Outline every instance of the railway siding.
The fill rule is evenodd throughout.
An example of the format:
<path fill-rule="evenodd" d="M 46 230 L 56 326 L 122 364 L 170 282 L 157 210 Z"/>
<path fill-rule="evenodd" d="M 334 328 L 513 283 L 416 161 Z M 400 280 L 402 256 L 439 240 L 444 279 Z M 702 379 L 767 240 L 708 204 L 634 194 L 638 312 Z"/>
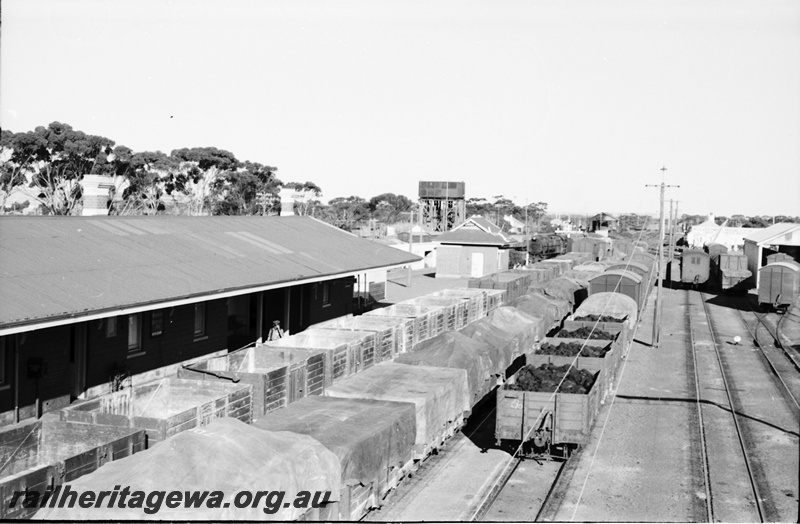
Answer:
<path fill-rule="evenodd" d="M 686 349 L 688 338 L 682 292 L 666 289 L 663 315 L 662 344 L 658 350 L 650 347 L 653 313 L 653 299 L 649 300 L 629 354 L 622 365 L 616 398 L 602 407 L 590 440 L 582 452 L 574 457 L 575 463 L 562 474 L 562 482 L 553 493 L 541 516 L 543 520 L 568 521 L 706 521 L 705 494 L 695 404 L 684 399 L 693 399 L 695 395 L 693 380 L 687 380 L 687 372 L 692 370 Z"/>
<path fill-rule="evenodd" d="M 739 423 L 756 485 L 760 496 L 764 521 L 791 521 L 797 516 L 798 426 L 800 414 L 780 380 L 769 368 L 768 358 L 777 364 L 789 362 L 772 346 L 769 352 L 772 340 L 762 326 L 758 336 L 761 349 L 752 342 L 756 319 L 747 310 L 746 302 L 740 299 L 705 296 L 711 321 L 718 336 L 718 344 L 735 408 L 739 414 Z M 788 378 L 798 379 L 796 370 L 783 368 L 783 374 Z M 740 336 L 742 341 L 739 345 L 730 343 L 734 336 Z"/>
<path fill-rule="evenodd" d="M 712 511 L 713 519 L 725 522 L 760 522 L 761 518 L 748 474 L 748 464 L 742 452 L 736 425 L 729 408 L 729 401 L 726 386 L 717 356 L 717 349 L 721 340 L 728 335 L 720 336 L 717 326 L 712 325 L 706 315 L 701 294 L 694 292 L 686 292 L 688 313 L 691 320 L 699 384 L 700 405 L 705 433 Z M 728 348 L 719 347 L 722 353 Z"/>

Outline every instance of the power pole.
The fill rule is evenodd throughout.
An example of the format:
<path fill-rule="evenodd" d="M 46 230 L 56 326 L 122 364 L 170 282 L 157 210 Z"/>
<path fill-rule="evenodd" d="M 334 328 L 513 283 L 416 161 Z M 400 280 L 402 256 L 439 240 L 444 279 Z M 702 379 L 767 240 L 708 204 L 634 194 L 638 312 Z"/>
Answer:
<path fill-rule="evenodd" d="M 413 206 L 413 204 L 410 210 L 410 219 L 409 242 L 409 253 L 412 254 L 413 242 L 413 236 L 414 220 L 415 216 Z M 412 279 L 412 267 L 410 263 L 408 267 L 407 283 L 407 287 L 411 287 Z"/>
<path fill-rule="evenodd" d="M 646 187 L 660 187 L 660 215 L 658 253 L 657 293 L 655 307 L 652 340 L 652 345 L 656 348 L 659 346 L 662 303 L 662 294 L 663 280 L 665 276 L 664 271 L 664 263 L 663 250 L 665 220 L 664 213 L 664 199 L 666 187 L 679 187 L 681 186 L 665 185 L 665 177 L 666 167 L 662 165 L 662 183 L 659 185 L 653 185 L 647 184 Z"/>

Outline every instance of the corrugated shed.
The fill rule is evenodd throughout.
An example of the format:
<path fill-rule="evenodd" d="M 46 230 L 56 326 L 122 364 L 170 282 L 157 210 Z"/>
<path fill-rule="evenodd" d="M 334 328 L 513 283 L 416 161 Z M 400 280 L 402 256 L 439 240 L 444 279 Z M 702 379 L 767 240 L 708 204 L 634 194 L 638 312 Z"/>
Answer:
<path fill-rule="evenodd" d="M 417 256 L 359 238 L 310 217 L 208 217 L 143 216 L 135 217 L 0 217 L 0 326 L 20 324 L 249 288 L 404 264 L 420 260 Z"/>
<path fill-rule="evenodd" d="M 778 223 L 766 228 L 756 230 L 755 232 L 745 237 L 745 239 L 759 244 L 777 244 L 800 245 L 800 224 L 794 223 Z"/>

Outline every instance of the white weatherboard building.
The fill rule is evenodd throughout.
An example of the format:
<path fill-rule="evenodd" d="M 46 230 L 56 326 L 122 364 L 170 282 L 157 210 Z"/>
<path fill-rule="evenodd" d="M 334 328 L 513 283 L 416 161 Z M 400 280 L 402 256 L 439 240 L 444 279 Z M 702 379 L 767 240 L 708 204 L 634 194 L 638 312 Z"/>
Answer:
<path fill-rule="evenodd" d="M 730 250 L 742 250 L 744 243 L 744 238 L 761 229 L 759 228 L 728 227 L 723 224 L 718 226 L 715 222 L 713 214 L 709 214 L 707 220 L 700 224 L 693 226 L 686 236 L 686 240 L 691 247 L 699 249 L 711 243 L 718 243 L 724 245 Z"/>

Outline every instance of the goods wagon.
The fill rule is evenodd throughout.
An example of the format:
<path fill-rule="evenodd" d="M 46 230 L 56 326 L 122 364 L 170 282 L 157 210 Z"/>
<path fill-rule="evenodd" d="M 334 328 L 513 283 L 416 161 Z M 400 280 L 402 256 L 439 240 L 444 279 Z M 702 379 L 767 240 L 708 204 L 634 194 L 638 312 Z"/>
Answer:
<path fill-rule="evenodd" d="M 592 262 L 593 260 L 591 253 L 568 252 L 563 255 L 554 258 L 557 260 L 571 260 L 573 264 L 572 268 L 581 264 L 586 263 Z"/>
<path fill-rule="evenodd" d="M 785 253 L 774 253 L 766 257 L 767 264 L 770 264 L 774 262 L 788 262 L 798 264 L 798 262 L 794 260 L 792 256 Z"/>
<path fill-rule="evenodd" d="M 776 309 L 790 307 L 796 303 L 800 284 L 800 266 L 786 261 L 772 263 L 759 269 L 758 304 L 775 307 Z"/>
<path fill-rule="evenodd" d="M 532 277 L 526 272 L 503 271 L 479 278 L 468 280 L 468 288 L 477 288 L 489 290 L 501 290 L 505 292 L 505 300 L 512 301 L 524 293 L 527 288 Z"/>
<path fill-rule="evenodd" d="M 605 239 L 590 237 L 570 237 L 568 241 L 568 252 L 591 253 L 593 261 L 599 261 L 605 259 L 611 252 L 611 242 Z"/>
<path fill-rule="evenodd" d="M 0 478 L 0 520 L 30 518 L 37 510 L 36 506 L 25 508 L 19 499 L 13 507 L 9 506 L 15 492 L 37 492 L 42 495 L 48 489 L 56 489 L 96 470 L 108 462 L 123 458 L 145 449 L 146 440 L 144 430 L 124 427 L 98 426 L 53 420 L 28 421 L 5 428 L 0 433 L 0 463 L 2 467 Z"/>
<path fill-rule="evenodd" d="M 255 423 L 256 427 L 270 431 L 284 431 L 310 436 L 336 455 L 341 463 L 341 495 L 339 499 L 339 520 L 355 522 L 360 520 L 371 509 L 379 506 L 380 502 L 414 466 L 413 453 L 416 431 L 416 409 L 413 403 L 325 397 L 308 397 L 282 410 L 273 412 Z"/>
<path fill-rule="evenodd" d="M 82 401 L 60 410 L 61 420 L 67 422 L 77 422 L 96 425 L 140 428 L 146 430 L 148 448 L 174 435 L 194 428 L 209 425 L 215 418 L 230 417 L 237 418 L 247 423 L 252 422 L 252 386 L 248 384 L 239 384 L 220 382 L 202 382 L 172 378 L 165 378 L 156 382 L 139 386 L 108 394 L 92 400 Z"/>
<path fill-rule="evenodd" d="M 446 289 L 432 293 L 426 296 L 458 297 L 466 300 L 466 308 L 465 312 L 468 324 L 478 320 L 486 316 L 487 304 L 487 297 L 484 290 L 476 288 L 467 288 L 465 289 Z"/>
<path fill-rule="evenodd" d="M 70 484 L 72 490 L 80 493 L 109 491 L 116 486 L 128 486 L 130 492 L 143 494 L 162 493 L 157 513 L 145 511 L 155 507 L 150 496 L 144 505 L 99 503 L 94 505 L 77 504 L 41 509 L 35 517 L 57 522 L 100 521 L 110 522 L 156 520 L 190 522 L 208 521 L 213 522 L 252 521 L 337 520 L 336 507 L 341 491 L 341 465 L 337 456 L 313 438 L 299 433 L 267 431 L 231 418 L 222 418 L 204 427 L 180 433 L 160 445 L 122 460 L 112 462 Z M 170 497 L 162 498 L 173 491 L 206 494 L 205 502 L 194 505 L 169 503 Z M 315 505 L 309 503 L 300 508 L 286 501 L 295 501 L 299 489 L 321 493 Z M 258 497 L 256 490 L 268 490 L 270 495 Z M 249 493 L 249 498 L 242 504 L 241 492 Z M 213 497 L 218 505 L 209 504 Z"/>
<path fill-rule="evenodd" d="M 326 390 L 325 397 L 367 399 L 398 402 L 410 402 L 416 405 L 416 414 L 415 459 L 421 460 L 438 448 L 460 428 L 471 411 L 469 387 L 466 370 L 400 364 L 389 362 L 384 362 L 364 372 L 346 378 Z"/>
<path fill-rule="evenodd" d="M 535 265 L 535 267 L 555 267 L 555 277 L 559 276 L 565 272 L 571 270 L 574 264 L 574 261 L 567 259 L 563 259 L 556 258 L 552 259 L 546 260 L 540 262 Z"/>
<path fill-rule="evenodd" d="M 499 377 L 504 377 L 506 369 L 512 359 L 513 355 L 509 353 L 503 354 L 494 347 L 484 342 L 473 339 L 459 332 L 445 332 L 420 344 L 412 351 L 398 356 L 395 362 L 401 364 L 442 368 L 461 369 L 466 371 L 470 397 L 470 405 L 475 406 L 497 386 Z"/>
<path fill-rule="evenodd" d="M 700 250 L 686 250 L 681 255 L 681 282 L 695 286 L 700 286 L 708 281 L 710 273 L 710 255 Z"/>
<path fill-rule="evenodd" d="M 638 262 L 630 261 L 625 262 L 620 262 L 609 265 L 606 269 L 609 270 L 625 270 L 633 272 L 639 275 L 645 280 L 647 280 L 651 268 L 644 264 Z"/>
<path fill-rule="evenodd" d="M 573 361 L 580 368 L 596 370 L 600 370 L 602 381 L 604 387 L 601 398 L 601 404 L 609 394 L 615 378 L 618 364 L 620 360 L 614 351 L 616 348 L 614 342 L 610 340 L 597 340 L 578 338 L 555 338 L 547 337 L 537 351 L 526 356 L 527 364 L 537 367 L 543 364 L 551 364 L 555 366 L 572 365 Z"/>
<path fill-rule="evenodd" d="M 360 372 L 374 365 L 378 356 L 376 344 L 377 337 L 374 332 L 362 331 L 310 329 L 300 333 L 265 343 L 266 347 L 283 349 L 290 348 L 300 348 L 308 350 L 326 350 L 330 379 L 325 381 L 330 383 L 352 374 Z"/>
<path fill-rule="evenodd" d="M 412 319 L 361 315 L 354 317 L 341 317 L 313 325 L 311 329 L 325 329 L 359 331 L 367 331 L 376 333 L 381 361 L 389 360 L 397 354 L 410 350 L 411 346 L 411 334 L 413 330 Z"/>
<path fill-rule="evenodd" d="M 623 259 L 623 261 L 629 261 L 640 263 L 650 268 L 651 271 L 654 271 L 657 266 L 657 258 L 655 255 L 645 252 L 636 252 L 631 255 Z"/>
<path fill-rule="evenodd" d="M 427 295 L 409 300 L 408 302 L 425 306 L 433 306 L 440 307 L 442 318 L 440 322 L 440 333 L 444 331 L 453 331 L 463 328 L 467 322 L 467 299 L 456 297 L 438 297 Z"/>
<path fill-rule="evenodd" d="M 410 334 L 412 347 L 417 344 L 435 335 L 438 331 L 438 325 L 433 325 L 436 321 L 436 316 L 440 308 L 417 305 L 405 302 L 401 302 L 390 306 L 369 311 L 363 316 L 382 316 L 398 318 L 407 318 L 412 319 L 412 324 L 410 327 Z"/>
<path fill-rule="evenodd" d="M 715 271 L 714 279 L 722 291 L 745 291 L 748 281 L 752 275 L 751 271 L 747 267 L 747 257 L 743 254 L 737 253 L 723 254 L 718 255 L 717 259 L 712 261 L 712 267 Z"/>
<path fill-rule="evenodd" d="M 716 259 L 720 254 L 727 254 L 728 250 L 727 246 L 719 243 L 710 243 L 706 245 L 705 244 L 704 249 L 709 255 L 712 259 Z"/>
<path fill-rule="evenodd" d="M 497 398 L 495 435 L 498 446 L 503 446 L 505 440 L 514 445 L 523 443 L 523 453 L 528 447 L 533 453 L 548 452 L 554 455 L 569 455 L 575 447 L 588 442 L 590 432 L 600 408 L 600 401 L 605 387 L 601 367 L 592 362 L 584 365 L 589 367 L 574 367 L 569 370 L 571 374 L 579 373 L 583 370 L 593 378 L 590 388 L 584 393 L 552 392 L 566 371 L 548 366 L 544 369 L 526 366 L 513 375 L 505 386 L 497 391 Z M 525 385 L 524 379 L 532 373 L 554 376 L 550 381 L 550 391 L 528 391 L 529 383 Z"/>
<path fill-rule="evenodd" d="M 229 354 L 200 361 L 178 369 L 178 377 L 195 380 L 250 384 L 253 386 L 253 417 L 258 418 L 266 413 L 283 407 L 309 395 L 322 395 L 326 386 L 332 382 L 330 365 L 325 349 L 273 348 L 260 344 L 255 347 L 238 350 Z"/>
<path fill-rule="evenodd" d="M 620 270 L 607 270 L 599 275 L 592 277 L 589 282 L 589 296 L 599 293 L 606 292 L 616 292 L 631 297 L 636 302 L 639 312 L 643 309 L 647 296 L 648 290 L 645 283 L 640 275 L 632 271 Z"/>
<path fill-rule="evenodd" d="M 548 235 L 535 235 L 531 237 L 528 246 L 528 252 L 531 260 L 538 261 L 566 253 L 566 247 L 567 241 L 563 236 L 554 234 Z"/>

